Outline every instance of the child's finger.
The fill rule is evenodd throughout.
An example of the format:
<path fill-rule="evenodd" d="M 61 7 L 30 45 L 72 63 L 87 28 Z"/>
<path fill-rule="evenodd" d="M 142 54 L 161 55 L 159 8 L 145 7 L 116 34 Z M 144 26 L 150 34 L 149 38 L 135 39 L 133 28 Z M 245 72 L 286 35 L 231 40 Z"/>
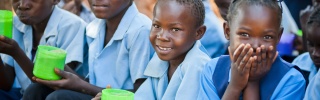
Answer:
<path fill-rule="evenodd" d="M 50 81 L 44 80 L 37 78 L 34 79 L 34 80 L 39 83 L 42 84 L 44 84 L 48 86 L 54 87 L 61 86 L 61 80 L 55 81 Z"/>
<path fill-rule="evenodd" d="M 0 39 L 1 41 L 5 43 L 9 44 L 11 40 L 8 38 L 2 35 L 1 34 Z"/>
<path fill-rule="evenodd" d="M 273 63 L 275 61 L 279 53 L 277 50 L 276 53 L 273 59 Z"/>
<path fill-rule="evenodd" d="M 241 62 L 240 66 L 241 64 L 241 69 L 239 70 L 243 73 L 246 71 L 244 70 L 249 70 L 249 72 L 252 65 L 253 56 L 252 58 L 253 51 L 253 47 L 252 49 L 251 47 Z M 248 69 L 246 69 L 248 65 L 249 62 L 250 64 L 250 68 Z"/>
<path fill-rule="evenodd" d="M 271 63 L 273 63 L 273 60 L 275 53 L 274 49 L 273 51 L 273 46 L 269 46 L 267 50 L 267 54 L 268 64 Z"/>
<path fill-rule="evenodd" d="M 261 58 L 262 60 L 261 56 L 262 56 L 261 52 L 261 48 L 259 46 L 256 51 L 257 60 L 256 58 L 257 62 L 257 66 L 260 66 L 258 67 L 262 66 L 262 62 Z"/>
<path fill-rule="evenodd" d="M 106 89 L 111 89 L 111 85 L 107 85 Z"/>
<path fill-rule="evenodd" d="M 251 72 L 255 73 L 259 67 L 256 65 L 258 65 L 257 56 L 254 56 L 253 59 L 252 64 L 252 68 L 251 66 L 250 72 Z"/>
<path fill-rule="evenodd" d="M 230 53 L 231 56 L 232 54 L 233 61 L 236 62 L 240 54 L 243 50 L 245 46 L 246 45 L 242 44 L 241 45 L 237 47 L 237 49 L 233 52 L 235 53 Z M 229 50 L 230 52 L 232 51 L 230 50 Z"/>
<path fill-rule="evenodd" d="M 96 97 L 100 97 L 102 94 L 100 91 L 96 96 Z"/>
<path fill-rule="evenodd" d="M 229 47 L 228 45 L 228 50 L 231 61 L 234 62 L 233 53 L 231 53 L 230 45 Z"/>
<path fill-rule="evenodd" d="M 246 54 L 240 63 L 239 69 L 237 70 L 243 71 L 246 65 L 250 59 L 252 55 L 253 51 L 252 47 L 251 49 L 250 47 L 249 51 L 242 51 L 247 53 Z"/>
<path fill-rule="evenodd" d="M 54 69 L 54 70 L 56 74 L 64 78 L 70 78 L 68 77 L 72 75 L 69 74 L 73 74 L 59 69 L 57 68 Z"/>
<path fill-rule="evenodd" d="M 0 49 L 5 49 L 5 48 L 10 46 L 10 45 L 2 41 L 0 41 Z"/>
<path fill-rule="evenodd" d="M 247 54 L 250 48 L 251 48 L 250 45 L 247 44 L 242 51 L 238 51 L 242 53 L 238 56 L 238 57 L 236 61 L 236 64 L 238 68 L 238 70 L 242 70 L 245 65 L 247 61 L 248 60 L 244 60 L 244 58 Z"/>
<path fill-rule="evenodd" d="M 261 54 L 262 60 L 262 66 L 265 67 L 267 63 L 267 59 L 266 55 L 267 51 L 265 46 L 263 45 L 261 46 L 261 50 L 262 54 L 261 52 L 262 56 Z"/>
<path fill-rule="evenodd" d="M 269 46 L 268 51 L 268 59 L 270 59 L 272 61 L 276 53 L 276 49 L 275 51 L 273 46 Z"/>
<path fill-rule="evenodd" d="M 242 71 L 243 74 L 249 74 L 251 67 L 252 67 L 253 57 L 250 57 L 248 61 Z"/>

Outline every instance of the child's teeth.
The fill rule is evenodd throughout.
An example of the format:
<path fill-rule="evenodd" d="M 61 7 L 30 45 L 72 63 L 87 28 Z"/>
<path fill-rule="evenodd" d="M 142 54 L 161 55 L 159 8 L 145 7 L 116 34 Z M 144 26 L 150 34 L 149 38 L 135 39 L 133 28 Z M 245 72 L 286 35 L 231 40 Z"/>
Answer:
<path fill-rule="evenodd" d="M 171 50 L 171 48 L 164 48 L 159 46 L 159 48 L 162 50 L 166 50 L 164 51 L 168 50 Z"/>

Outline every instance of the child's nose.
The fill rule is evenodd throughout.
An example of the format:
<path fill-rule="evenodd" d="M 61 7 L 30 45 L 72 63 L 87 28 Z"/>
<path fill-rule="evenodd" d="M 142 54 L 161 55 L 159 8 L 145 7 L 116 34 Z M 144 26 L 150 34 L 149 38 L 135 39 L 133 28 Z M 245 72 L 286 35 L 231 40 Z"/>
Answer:
<path fill-rule="evenodd" d="M 253 38 L 250 43 L 252 48 L 254 49 L 254 50 L 258 48 L 261 44 L 259 40 L 260 39 L 257 39 Z"/>
<path fill-rule="evenodd" d="M 30 0 L 20 0 L 20 3 L 18 7 L 19 10 L 29 10 L 30 8 Z"/>
<path fill-rule="evenodd" d="M 161 32 L 157 33 L 157 39 L 161 40 L 162 41 L 169 41 L 168 34 L 166 31 L 162 30 Z"/>

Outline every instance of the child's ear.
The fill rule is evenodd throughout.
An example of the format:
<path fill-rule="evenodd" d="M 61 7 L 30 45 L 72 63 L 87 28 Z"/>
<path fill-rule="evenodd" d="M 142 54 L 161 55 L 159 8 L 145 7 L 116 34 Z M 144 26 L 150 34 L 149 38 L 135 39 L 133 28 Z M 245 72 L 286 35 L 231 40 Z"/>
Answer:
<path fill-rule="evenodd" d="M 60 1 L 61 0 L 53 0 L 54 5 L 57 5 Z"/>
<path fill-rule="evenodd" d="M 226 39 L 229 40 L 230 40 L 230 26 L 228 22 L 226 20 L 223 24 L 224 34 Z"/>
<path fill-rule="evenodd" d="M 207 26 L 203 25 L 199 27 L 196 33 L 196 40 L 200 40 L 202 38 L 206 31 L 206 27 Z"/>
<path fill-rule="evenodd" d="M 278 32 L 278 37 L 277 44 L 278 44 L 280 40 L 283 33 L 284 28 L 282 27 L 281 26 L 279 33 Z"/>

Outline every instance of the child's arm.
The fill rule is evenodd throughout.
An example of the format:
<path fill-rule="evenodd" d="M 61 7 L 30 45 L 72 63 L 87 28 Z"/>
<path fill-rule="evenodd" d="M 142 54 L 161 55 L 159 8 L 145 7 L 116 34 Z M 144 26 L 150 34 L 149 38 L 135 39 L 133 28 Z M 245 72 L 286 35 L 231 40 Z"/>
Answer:
<path fill-rule="evenodd" d="M 11 66 L 3 63 L 2 59 L 1 58 L 0 56 L 0 81 L 1 79 L 0 84 L 0 89 L 2 90 L 9 91 L 11 88 L 14 82 L 15 74 L 14 68 Z M 1 45 L 0 47 L 1 49 Z"/>
<path fill-rule="evenodd" d="M 260 86 L 259 82 L 251 82 L 249 81 L 244 91 L 243 96 L 243 100 L 260 100 Z"/>
<path fill-rule="evenodd" d="M 13 39 L 10 39 L 3 36 L 0 36 L 0 52 L 6 54 L 7 54 L 12 57 L 13 57 L 14 60 L 19 64 L 21 68 L 30 80 L 32 80 L 33 74 L 33 66 L 34 66 L 33 62 L 29 59 L 25 53 L 18 45 Z M 6 69 L 5 75 L 10 75 L 9 78 L 12 77 L 10 74 L 14 73 L 14 69 L 13 72 L 10 72 L 10 68 L 8 71 Z M 76 72 L 72 71 L 69 67 L 66 67 L 65 70 L 74 73 Z M 5 67 L 7 66 L 2 67 L 7 69 L 9 69 Z M 11 80 L 14 80 L 14 76 L 13 79 Z M 12 68 L 13 70 L 13 67 Z"/>
<path fill-rule="evenodd" d="M 247 86 L 244 91 L 244 99 L 247 100 L 259 100 L 260 98 L 260 88 L 259 86 L 261 78 L 263 78 L 269 71 L 278 54 L 277 54 L 276 50 L 274 50 L 273 46 L 269 46 L 267 49 L 263 44 L 262 46 L 257 48 L 256 51 L 256 56 L 254 56 L 254 61 L 250 70 L 249 80 Z"/>
<path fill-rule="evenodd" d="M 253 63 L 253 58 L 251 57 L 253 53 L 253 50 L 249 44 L 246 45 L 242 44 L 235 50 L 235 53 L 231 53 L 230 48 L 229 46 L 229 52 L 232 63 L 231 64 L 231 80 L 222 98 L 224 100 L 238 100 L 240 96 L 241 93 L 246 86 L 249 78 L 249 72 L 251 67 L 252 61 Z"/>
<path fill-rule="evenodd" d="M 3 36 L 0 36 L 0 45 L 1 45 L 0 49 L 0 53 L 3 53 L 9 55 L 15 59 L 15 60 L 20 66 L 24 72 L 25 72 L 29 79 L 31 79 L 33 75 L 32 73 L 33 67 L 34 64 L 32 62 L 26 55 L 24 52 L 14 40 L 12 39 L 7 38 Z"/>
<path fill-rule="evenodd" d="M 59 89 L 65 89 L 72 90 L 78 92 L 79 92 L 93 96 L 94 96 L 103 90 L 104 89 L 93 85 L 92 85 L 89 83 L 81 79 L 81 78 L 74 74 L 69 72 L 60 70 L 56 68 L 55 71 L 56 74 L 62 77 L 62 79 L 60 80 L 48 81 L 50 80 L 42 80 L 38 78 L 34 77 L 33 76 L 33 80 L 41 84 L 47 85 L 47 86 L 52 88 L 56 90 Z"/>

